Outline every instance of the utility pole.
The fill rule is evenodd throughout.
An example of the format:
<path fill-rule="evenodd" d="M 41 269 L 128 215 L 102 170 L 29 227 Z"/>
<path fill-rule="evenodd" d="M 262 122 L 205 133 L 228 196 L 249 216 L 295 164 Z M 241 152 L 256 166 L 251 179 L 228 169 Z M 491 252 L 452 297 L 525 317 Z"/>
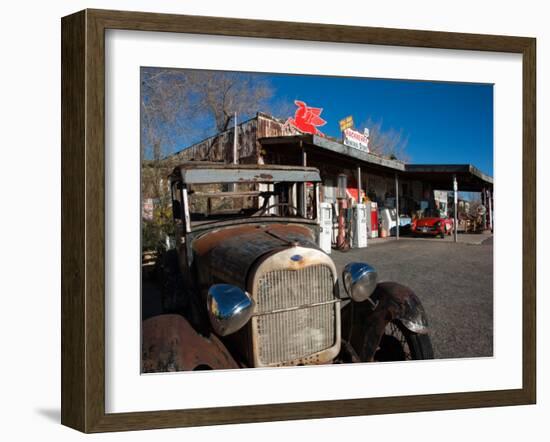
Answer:
<path fill-rule="evenodd" d="M 493 196 L 491 192 L 491 190 L 487 189 L 487 196 L 486 196 L 488 203 L 488 212 L 489 228 L 492 232 L 493 230 L 493 215 L 492 200 Z"/>
<path fill-rule="evenodd" d="M 398 175 L 396 172 L 395 177 L 395 199 L 396 221 L 396 237 L 397 241 L 399 239 L 400 227 L 399 206 L 399 186 Z"/>
<path fill-rule="evenodd" d="M 238 135 L 237 118 L 237 114 L 235 111 L 234 116 L 234 131 L 233 150 L 233 164 L 237 164 L 238 163 L 237 156 L 237 143 Z"/>
<path fill-rule="evenodd" d="M 306 183 L 301 183 L 301 188 L 299 189 L 301 193 L 301 213 L 304 218 L 308 217 L 307 216 L 307 188 Z M 300 145 L 302 157 L 302 166 L 307 168 L 307 153 L 304 145 L 301 139 L 300 141 Z"/>
<path fill-rule="evenodd" d="M 232 160 L 232 164 L 234 165 L 238 164 L 237 153 L 238 155 L 237 144 L 238 135 L 237 118 L 237 114 L 238 113 L 234 112 L 234 136 L 233 145 Z M 231 192 L 235 192 L 237 188 L 236 183 L 229 183 L 228 187 L 228 191 Z"/>
<path fill-rule="evenodd" d="M 454 221 L 453 228 L 454 240 L 455 244 L 457 242 L 458 228 L 458 185 L 457 181 L 456 174 L 453 174 L 453 178 L 454 208 Z"/>

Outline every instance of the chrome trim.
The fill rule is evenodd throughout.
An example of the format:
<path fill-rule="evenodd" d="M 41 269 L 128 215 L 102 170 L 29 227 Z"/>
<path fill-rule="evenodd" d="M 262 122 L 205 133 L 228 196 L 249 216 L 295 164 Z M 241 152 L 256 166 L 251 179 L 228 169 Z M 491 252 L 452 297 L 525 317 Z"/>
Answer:
<path fill-rule="evenodd" d="M 253 314 L 255 304 L 253 300 L 246 292 L 235 286 L 228 284 L 215 284 L 209 288 L 207 296 L 207 307 L 209 319 L 214 330 L 219 336 L 225 336 L 233 333 L 239 330 L 249 321 Z"/>
<path fill-rule="evenodd" d="M 362 302 L 368 299 L 376 289 L 378 276 L 376 270 L 368 264 L 359 262 L 353 262 L 347 264 L 344 268 L 342 275 L 342 278 L 346 292 L 355 302 Z"/>
<path fill-rule="evenodd" d="M 330 304 L 334 304 L 342 301 L 339 299 L 333 299 L 333 300 L 322 302 L 307 304 L 302 305 L 288 308 L 280 309 L 276 309 L 264 312 L 259 313 L 252 315 L 255 317 L 262 316 L 279 313 L 297 310 L 305 308 L 313 307 Z"/>

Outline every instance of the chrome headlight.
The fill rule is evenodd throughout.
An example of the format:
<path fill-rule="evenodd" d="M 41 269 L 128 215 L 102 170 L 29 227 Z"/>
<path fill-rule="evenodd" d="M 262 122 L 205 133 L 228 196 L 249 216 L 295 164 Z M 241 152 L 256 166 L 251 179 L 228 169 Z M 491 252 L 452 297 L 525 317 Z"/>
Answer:
<path fill-rule="evenodd" d="M 356 302 L 362 302 L 369 298 L 375 290 L 377 283 L 377 271 L 371 266 L 365 263 L 354 262 L 346 265 L 343 271 L 343 280 L 345 289 L 348 295 Z"/>
<path fill-rule="evenodd" d="M 250 319 L 254 310 L 254 302 L 246 292 L 235 286 L 227 284 L 215 284 L 209 288 L 207 298 L 207 308 L 210 321 L 215 333 L 221 336 L 225 336 L 234 333 L 243 327 Z"/>

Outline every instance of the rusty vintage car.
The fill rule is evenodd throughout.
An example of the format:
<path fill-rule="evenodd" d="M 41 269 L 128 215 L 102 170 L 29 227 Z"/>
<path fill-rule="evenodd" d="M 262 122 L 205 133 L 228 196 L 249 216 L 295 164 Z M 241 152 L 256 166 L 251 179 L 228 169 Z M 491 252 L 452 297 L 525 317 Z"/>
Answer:
<path fill-rule="evenodd" d="M 163 271 L 163 304 L 165 313 L 145 320 L 142 327 L 142 372 L 149 372 L 252 367 L 271 367 L 434 358 L 426 315 L 418 298 L 411 289 L 394 282 L 377 282 L 377 271 L 367 263 L 353 262 L 346 265 L 340 279 L 333 259 L 319 248 L 320 175 L 318 170 L 310 167 L 241 165 L 192 162 L 177 166 L 170 177 L 173 215 L 176 226 L 176 248 L 165 253 Z"/>

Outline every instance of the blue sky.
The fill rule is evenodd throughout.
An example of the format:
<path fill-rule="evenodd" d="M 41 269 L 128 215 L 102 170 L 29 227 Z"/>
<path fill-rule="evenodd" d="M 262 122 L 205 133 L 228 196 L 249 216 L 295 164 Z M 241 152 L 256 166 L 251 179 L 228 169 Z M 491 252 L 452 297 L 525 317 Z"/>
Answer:
<path fill-rule="evenodd" d="M 283 118 L 292 116 L 295 108 L 293 102 L 297 99 L 305 102 L 310 106 L 324 108 L 321 116 L 328 123 L 319 129 L 329 136 L 340 138 L 338 120 L 352 114 L 357 129 L 362 131 L 368 118 L 376 122 L 382 122 L 382 130 L 402 131 L 404 137 L 408 138 L 406 153 L 411 163 L 456 164 L 472 164 L 489 175 L 493 176 L 493 86 L 489 84 L 478 84 L 338 77 L 276 74 L 255 74 L 269 84 L 274 93 L 266 105 L 279 110 L 281 103 L 289 103 L 288 115 L 276 115 Z M 194 134 L 186 133 L 177 136 L 175 149 L 191 145 L 207 136 L 214 135 L 212 121 L 198 119 L 192 122 L 196 130 Z M 267 109 L 250 109 L 250 116 L 240 115 L 239 121 Z M 168 122 L 162 129 L 174 135 L 173 129 Z M 158 68 L 145 68 L 154 75 Z M 187 115 L 176 116 L 185 119 Z"/>
<path fill-rule="evenodd" d="M 489 175 L 493 175 L 493 87 L 489 84 L 475 84 L 353 78 L 279 75 L 267 75 L 276 92 L 276 98 L 290 100 L 299 99 L 311 106 L 324 108 L 321 116 L 328 122 L 320 129 L 327 135 L 339 137 L 338 120 L 351 114 L 358 129 L 364 129 L 360 125 L 370 118 L 383 123 L 382 129 L 402 130 L 404 135 L 408 137 L 407 153 L 413 163 L 446 163 L 451 164 L 470 163 Z"/>

